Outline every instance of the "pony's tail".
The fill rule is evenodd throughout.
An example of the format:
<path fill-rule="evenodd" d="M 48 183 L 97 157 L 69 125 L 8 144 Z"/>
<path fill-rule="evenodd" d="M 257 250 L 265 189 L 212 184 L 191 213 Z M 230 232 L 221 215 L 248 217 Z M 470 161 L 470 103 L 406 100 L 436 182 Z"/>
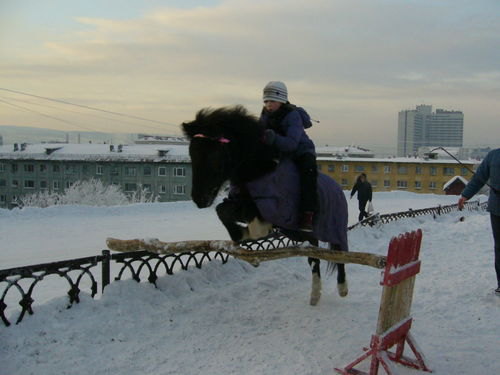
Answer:
<path fill-rule="evenodd" d="M 335 262 L 328 261 L 327 266 L 326 272 L 328 276 L 330 276 L 334 273 L 337 268 L 337 263 Z"/>
<path fill-rule="evenodd" d="M 337 263 L 335 262 L 328 261 L 327 265 L 327 269 L 326 271 L 327 275 L 332 275 L 337 268 Z M 329 244 L 330 249 L 339 251 L 341 250 L 341 246 L 338 244 Z"/>

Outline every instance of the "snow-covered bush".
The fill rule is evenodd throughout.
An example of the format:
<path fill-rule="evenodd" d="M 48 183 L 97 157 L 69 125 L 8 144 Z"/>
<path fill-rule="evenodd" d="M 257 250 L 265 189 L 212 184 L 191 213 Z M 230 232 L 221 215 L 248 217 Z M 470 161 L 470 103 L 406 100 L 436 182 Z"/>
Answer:
<path fill-rule="evenodd" d="M 60 204 L 61 195 L 54 193 L 50 193 L 47 191 L 42 191 L 44 192 L 39 192 L 23 196 L 19 198 L 15 203 L 20 207 L 26 206 L 27 207 L 42 207 L 42 208 Z"/>
<path fill-rule="evenodd" d="M 80 205 L 103 206 L 124 205 L 134 203 L 145 203 L 156 202 L 157 198 L 148 190 L 142 187 L 136 192 L 130 195 L 125 194 L 118 185 L 104 185 L 101 180 L 93 179 L 89 180 L 77 181 L 71 187 L 66 189 L 62 194 L 59 193 L 39 192 L 21 197 L 19 199 L 21 207 L 46 207 L 56 205 Z"/>
<path fill-rule="evenodd" d="M 123 205 L 128 203 L 128 200 L 126 196 L 121 190 L 119 186 L 113 185 L 104 185 L 100 180 L 92 179 L 91 180 L 79 181 L 75 182 L 71 187 L 65 190 L 61 198 L 61 204 L 68 204 L 73 205 L 77 204 L 84 205 L 105 206 L 116 205 Z"/>
<path fill-rule="evenodd" d="M 149 203 L 156 202 L 158 201 L 158 197 L 153 195 L 153 194 L 150 190 L 145 188 L 140 185 L 139 186 L 139 190 L 138 190 L 134 192 L 129 196 L 128 197 L 130 203 Z"/>

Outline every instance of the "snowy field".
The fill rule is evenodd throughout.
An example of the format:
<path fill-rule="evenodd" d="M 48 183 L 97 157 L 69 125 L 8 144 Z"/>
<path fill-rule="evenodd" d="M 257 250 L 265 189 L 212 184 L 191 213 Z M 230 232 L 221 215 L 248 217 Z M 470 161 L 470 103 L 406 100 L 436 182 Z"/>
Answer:
<path fill-rule="evenodd" d="M 41 283 L 34 316 L 26 316 L 21 324 L 7 328 L 0 324 L 0 375 L 105 374 L 135 375 L 194 374 L 332 374 L 334 367 L 345 365 L 355 358 L 368 343 L 376 325 L 381 291 L 380 270 L 356 265 L 348 265 L 349 296 L 341 299 L 336 292 L 335 277 L 324 277 L 323 296 L 318 306 L 309 306 L 310 271 L 305 258 L 297 258 L 264 263 L 256 269 L 236 259 L 223 265 L 216 261 L 203 267 L 160 278 L 157 287 L 129 280 L 111 283 L 97 300 L 83 294 L 81 303 L 67 309 L 66 288 L 47 288 Z M 413 308 L 414 321 L 412 331 L 435 374 L 500 374 L 499 354 L 500 299 L 491 292 L 496 285 L 493 264 L 493 243 L 488 212 L 463 212 L 444 215 L 435 219 L 429 216 L 403 220 L 378 227 L 355 229 L 349 232 L 350 250 L 386 254 L 389 238 L 421 227 L 424 233 L 421 256 L 423 269 L 417 278 Z M 197 239 L 229 239 L 212 208 L 198 211 L 190 201 L 110 207 L 65 206 L 42 209 L 0 210 L 0 269 L 101 254 L 106 237 L 131 238 L 158 238 L 165 241 Z M 392 192 L 374 194 L 375 210 L 385 213 L 456 203 L 457 197 Z M 349 200 L 350 224 L 357 218 L 357 199 Z M 400 367 L 400 374 L 409 375 L 419 372 Z"/>

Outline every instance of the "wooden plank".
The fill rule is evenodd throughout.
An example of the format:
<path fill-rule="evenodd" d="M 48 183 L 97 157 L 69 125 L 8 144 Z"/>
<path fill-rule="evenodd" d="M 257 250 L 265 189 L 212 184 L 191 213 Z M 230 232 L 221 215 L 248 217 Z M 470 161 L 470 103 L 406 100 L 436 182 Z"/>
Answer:
<path fill-rule="evenodd" d="M 410 317 L 411 308 L 413 297 L 413 293 L 415 281 L 415 276 L 402 281 L 399 285 L 393 286 L 384 286 L 383 288 L 378 318 L 376 334 L 381 335 L 389 329 L 403 320 Z"/>

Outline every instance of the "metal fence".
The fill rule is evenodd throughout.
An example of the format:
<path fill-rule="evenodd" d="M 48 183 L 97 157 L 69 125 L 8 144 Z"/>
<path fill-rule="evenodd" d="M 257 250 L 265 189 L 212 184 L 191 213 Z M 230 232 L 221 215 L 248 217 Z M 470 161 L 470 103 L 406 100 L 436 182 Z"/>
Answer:
<path fill-rule="evenodd" d="M 101 292 L 111 281 L 113 267 L 113 280 L 121 280 L 126 274 L 130 273 L 132 279 L 137 281 L 146 280 L 154 284 L 160 275 L 172 275 L 175 270 L 187 270 L 191 265 L 201 269 L 203 263 L 217 259 L 223 263 L 227 262 L 228 256 L 219 252 L 210 254 L 204 253 L 191 252 L 168 255 L 155 254 L 144 251 L 125 253 L 111 254 L 109 250 L 103 250 L 102 255 L 43 264 L 0 270 L 0 284 L 2 292 L 0 299 L 0 318 L 7 327 L 11 324 L 5 313 L 7 306 L 8 295 L 17 292 L 20 296 L 19 304 L 21 308 L 15 324 L 22 321 L 26 313 L 33 314 L 34 290 L 41 282 L 46 280 L 52 275 L 56 275 L 67 282 L 69 302 L 68 307 L 75 303 L 80 302 L 80 292 L 87 289 L 91 296 L 95 297 L 98 292 L 98 281 L 96 275 L 99 271 L 99 265 L 101 270 Z"/>
<path fill-rule="evenodd" d="M 156 285 L 156 280 L 163 275 L 173 275 L 175 271 L 186 270 L 192 266 L 200 269 L 204 263 L 215 260 L 220 260 L 224 265 L 228 260 L 229 256 L 219 252 L 211 253 L 192 252 L 164 255 L 141 251 L 111 254 L 109 250 L 103 250 L 101 255 L 22 267 L 0 270 L 0 318 L 6 327 L 13 323 L 7 318 L 7 309 L 13 310 L 13 306 L 8 305 L 13 299 L 16 292 L 20 296 L 16 302 L 19 306 L 17 318 L 11 318 L 16 324 L 22 321 L 26 314 L 33 314 L 34 290 L 42 282 L 54 275 L 58 280 L 65 280 L 68 288 L 67 293 L 69 298 L 68 309 L 74 303 L 80 302 L 80 293 L 86 289 L 93 298 L 113 280 L 120 280 L 129 274 L 131 278 L 139 282 L 145 280 Z M 374 215 L 348 228 L 350 230 L 356 227 L 369 225 L 384 224 L 404 218 L 409 218 L 424 215 L 431 215 L 436 216 L 458 210 L 458 206 L 456 205 L 441 206 L 382 215 Z M 299 244 L 275 232 L 270 236 L 259 240 L 242 242 L 240 246 L 252 250 L 265 250 L 296 245 Z M 486 208 L 486 203 L 472 202 L 466 202 L 465 210 L 480 210 Z M 101 271 L 100 278 L 98 275 L 100 266 Z M 99 277 L 101 288 L 99 288 Z"/>
<path fill-rule="evenodd" d="M 385 224 L 405 218 L 411 218 L 424 215 L 433 215 L 434 218 L 441 215 L 456 211 L 459 211 L 458 204 L 454 204 L 450 205 L 440 206 L 420 209 L 410 209 L 407 211 L 385 214 L 381 215 L 377 214 L 371 216 L 347 228 L 351 230 L 359 226 L 372 226 L 376 224 Z M 464 203 L 464 210 L 470 211 L 483 210 L 487 209 L 487 202 L 480 203 L 480 201 L 470 201 Z"/>
<path fill-rule="evenodd" d="M 80 292 L 87 291 L 93 298 L 111 282 L 130 277 L 137 282 L 145 280 L 156 285 L 157 278 L 164 275 L 173 275 L 176 271 L 186 270 L 191 267 L 201 268 L 204 263 L 219 259 L 224 265 L 230 256 L 220 252 L 209 253 L 197 252 L 187 252 L 164 255 L 141 251 L 111 254 L 110 250 L 103 250 L 101 255 L 22 267 L 0 270 L 0 318 L 6 327 L 13 323 L 7 318 L 6 311 L 8 307 L 8 303 L 14 299 L 13 294 L 20 296 L 17 302 L 20 308 L 17 318 L 12 319 L 16 324 L 22 321 L 26 314 L 33 314 L 34 292 L 36 287 L 43 281 L 47 283 L 48 278 L 53 275 L 58 276 L 58 280 L 66 281 L 68 300 L 68 309 L 74 303 L 80 303 Z M 273 248 L 285 247 L 298 244 L 296 242 L 275 233 L 262 240 L 241 242 L 240 246 L 252 250 L 265 250 Z M 99 288 L 99 267 L 101 272 L 100 277 L 101 288 Z"/>

